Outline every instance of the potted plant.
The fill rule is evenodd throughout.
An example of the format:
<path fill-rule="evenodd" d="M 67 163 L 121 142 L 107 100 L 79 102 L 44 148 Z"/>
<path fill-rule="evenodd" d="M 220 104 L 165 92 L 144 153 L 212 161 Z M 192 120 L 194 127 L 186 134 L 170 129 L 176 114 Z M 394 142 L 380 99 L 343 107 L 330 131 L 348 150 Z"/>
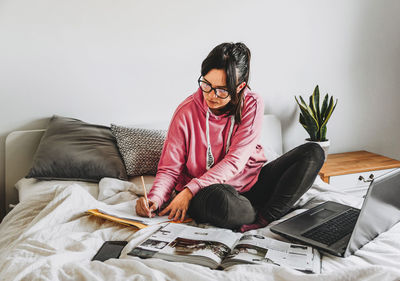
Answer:
<path fill-rule="evenodd" d="M 295 96 L 296 101 L 299 106 L 300 110 L 299 122 L 306 130 L 310 137 L 306 139 L 306 141 L 315 142 L 319 144 L 324 149 L 325 153 L 325 159 L 326 159 L 330 143 L 330 141 L 326 138 L 327 128 L 327 124 L 337 104 L 337 98 L 335 103 L 332 95 L 329 99 L 329 94 L 326 94 L 323 100 L 322 106 L 320 108 L 320 99 L 319 86 L 317 85 L 314 90 L 313 94 L 309 98 L 309 106 L 300 95 L 300 102 Z"/>

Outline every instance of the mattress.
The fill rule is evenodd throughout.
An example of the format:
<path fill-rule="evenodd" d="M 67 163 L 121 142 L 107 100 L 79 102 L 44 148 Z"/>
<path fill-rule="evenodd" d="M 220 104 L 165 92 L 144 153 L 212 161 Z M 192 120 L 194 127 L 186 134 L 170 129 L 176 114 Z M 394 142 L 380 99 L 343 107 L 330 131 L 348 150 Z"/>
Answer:
<path fill-rule="evenodd" d="M 120 225 L 87 215 L 86 210 L 107 205 L 117 205 L 131 200 L 133 209 L 136 200 L 143 192 L 139 178 L 135 178 L 130 181 L 122 181 L 104 177 L 98 184 L 82 182 L 41 181 L 22 179 L 17 185 L 21 200 L 4 219 L 0 226 L 0 272 L 1 280 L 187 280 L 342 280 L 400 280 L 400 271 L 398 267 L 400 259 L 400 223 L 396 224 L 392 229 L 380 235 L 348 258 L 341 258 L 322 253 L 322 274 L 307 274 L 291 269 L 270 264 L 262 265 L 237 265 L 224 270 L 212 270 L 202 266 L 179 262 L 169 262 L 158 259 L 141 259 L 126 254 L 155 231 L 156 227 L 149 227 L 139 231 L 133 228 Z M 328 200 L 360 207 L 363 199 L 340 191 L 317 178 L 312 187 L 296 204 L 297 209 L 269 226 L 249 232 L 255 234 L 260 234 L 280 240 L 285 240 L 269 230 L 270 226 L 296 214 Z M 90 261 L 103 243 L 108 240 L 125 240 L 129 242 L 122 252 L 121 257 L 104 262 Z M 146 177 L 146 187 L 150 188 L 153 177 Z M 200 227 L 210 227 L 205 224 Z"/>

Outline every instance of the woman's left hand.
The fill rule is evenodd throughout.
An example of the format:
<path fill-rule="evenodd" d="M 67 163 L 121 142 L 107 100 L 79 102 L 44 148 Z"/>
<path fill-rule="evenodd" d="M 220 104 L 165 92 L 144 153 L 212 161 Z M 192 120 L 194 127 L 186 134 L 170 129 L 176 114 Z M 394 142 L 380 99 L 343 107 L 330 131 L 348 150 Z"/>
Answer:
<path fill-rule="evenodd" d="M 159 213 L 160 216 L 164 215 L 169 212 L 169 216 L 168 217 L 169 219 L 173 219 L 175 221 L 183 221 L 186 215 L 186 213 L 188 209 L 191 198 L 192 199 L 193 195 L 189 188 L 186 188 L 180 192 L 171 202 L 168 206 Z"/>

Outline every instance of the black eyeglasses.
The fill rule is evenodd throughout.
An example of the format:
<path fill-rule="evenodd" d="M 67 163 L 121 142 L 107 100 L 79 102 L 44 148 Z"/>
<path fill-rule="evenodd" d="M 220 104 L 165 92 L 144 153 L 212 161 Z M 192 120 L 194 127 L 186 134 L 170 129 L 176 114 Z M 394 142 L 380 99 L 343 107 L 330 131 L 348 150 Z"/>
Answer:
<path fill-rule="evenodd" d="M 222 99 L 226 99 L 230 95 L 228 91 L 226 89 L 216 88 L 212 87 L 210 83 L 206 81 L 202 80 L 202 76 L 200 76 L 198 80 L 199 87 L 200 87 L 203 92 L 208 93 L 209 93 L 214 90 L 215 95 L 219 98 Z"/>

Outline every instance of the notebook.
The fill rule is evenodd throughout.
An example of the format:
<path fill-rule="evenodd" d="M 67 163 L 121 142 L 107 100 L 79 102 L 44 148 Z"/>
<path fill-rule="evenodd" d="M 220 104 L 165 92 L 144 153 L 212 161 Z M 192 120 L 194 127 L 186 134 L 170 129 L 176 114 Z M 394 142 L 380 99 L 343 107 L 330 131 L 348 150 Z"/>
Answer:
<path fill-rule="evenodd" d="M 129 201 L 114 205 L 110 205 L 102 204 L 101 208 L 95 209 L 91 209 L 86 211 L 88 214 L 103 218 L 117 223 L 129 226 L 133 226 L 139 229 L 154 225 L 157 225 L 168 222 L 173 222 L 171 218 L 170 220 L 167 215 L 165 216 L 159 216 L 157 215 L 151 218 L 143 217 L 137 215 L 135 211 L 135 206 L 132 201 Z M 186 223 L 192 221 L 190 218 L 186 218 L 182 223 Z M 179 221 L 175 223 L 180 223 Z"/>
<path fill-rule="evenodd" d="M 400 221 L 400 202 L 399 198 L 400 190 L 400 169 L 395 169 L 373 180 L 370 184 L 361 209 L 353 208 L 353 207 L 330 201 L 324 203 L 271 227 L 271 231 L 289 239 L 293 241 L 305 243 L 324 251 L 340 257 L 346 257 L 352 254 L 380 234 L 388 230 L 395 224 Z"/>

